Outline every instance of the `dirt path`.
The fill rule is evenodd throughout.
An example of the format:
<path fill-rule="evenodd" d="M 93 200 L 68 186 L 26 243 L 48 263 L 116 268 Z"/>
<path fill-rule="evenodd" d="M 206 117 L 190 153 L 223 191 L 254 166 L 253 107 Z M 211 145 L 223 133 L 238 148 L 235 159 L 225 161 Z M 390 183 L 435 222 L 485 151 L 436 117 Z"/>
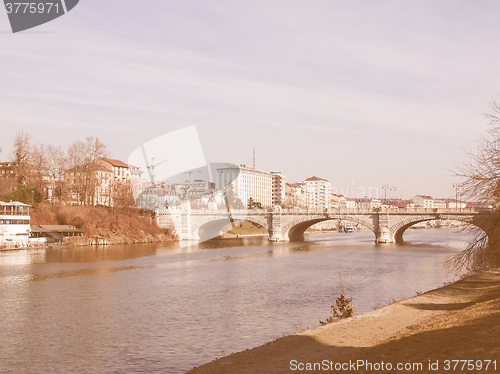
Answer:
<path fill-rule="evenodd" d="M 299 370 L 299 363 L 321 363 L 324 359 L 337 364 L 359 359 L 379 364 L 382 360 L 395 364 L 411 362 L 424 363 L 422 368 L 418 368 L 413 372 L 445 372 L 440 370 L 428 370 L 429 360 L 440 360 L 439 365 L 444 371 L 444 360 L 462 359 L 473 360 L 498 360 L 497 371 L 500 367 L 500 268 L 472 276 L 448 286 L 409 299 L 403 300 L 355 317 L 295 334 L 252 349 L 233 354 L 191 370 L 190 374 L 258 373 L 262 374 L 304 372 L 331 372 L 327 370 Z M 474 373 L 485 372 L 493 373 L 492 366 L 486 371 L 475 370 Z M 463 371 L 445 371 L 458 373 Z M 358 368 L 357 373 L 364 372 Z"/>

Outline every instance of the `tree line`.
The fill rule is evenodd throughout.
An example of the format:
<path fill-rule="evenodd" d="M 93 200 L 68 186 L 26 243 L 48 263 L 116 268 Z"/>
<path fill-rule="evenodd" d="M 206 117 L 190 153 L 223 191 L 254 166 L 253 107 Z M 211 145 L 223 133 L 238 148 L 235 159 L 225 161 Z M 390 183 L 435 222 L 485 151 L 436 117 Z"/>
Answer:
<path fill-rule="evenodd" d="M 9 161 L 0 164 L 0 199 L 5 201 L 15 200 L 31 204 L 46 200 L 56 203 L 68 203 L 87 206 L 96 205 L 96 196 L 102 186 L 102 176 L 105 160 L 110 157 L 110 152 L 106 145 L 96 137 L 88 137 L 84 140 L 76 140 L 65 149 L 60 146 L 37 144 L 32 144 L 30 134 L 21 131 L 17 133 L 14 139 Z M 134 206 L 130 185 L 114 183 L 111 179 L 109 185 L 109 200 L 113 206 Z"/>

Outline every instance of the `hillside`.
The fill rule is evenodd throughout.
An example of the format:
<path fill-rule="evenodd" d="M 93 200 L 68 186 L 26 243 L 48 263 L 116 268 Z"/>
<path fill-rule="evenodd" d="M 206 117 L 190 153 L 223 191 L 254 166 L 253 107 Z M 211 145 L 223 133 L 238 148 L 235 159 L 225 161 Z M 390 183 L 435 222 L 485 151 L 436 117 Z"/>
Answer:
<path fill-rule="evenodd" d="M 157 226 L 152 214 L 138 209 L 122 208 L 90 207 L 76 206 L 54 205 L 46 203 L 42 203 L 33 207 L 31 211 L 31 225 L 72 225 L 84 232 L 84 238 L 75 238 L 69 243 L 78 244 L 88 244 L 90 239 L 100 238 L 109 244 L 127 243 L 154 242 L 173 240 L 172 230 L 165 230 Z"/>

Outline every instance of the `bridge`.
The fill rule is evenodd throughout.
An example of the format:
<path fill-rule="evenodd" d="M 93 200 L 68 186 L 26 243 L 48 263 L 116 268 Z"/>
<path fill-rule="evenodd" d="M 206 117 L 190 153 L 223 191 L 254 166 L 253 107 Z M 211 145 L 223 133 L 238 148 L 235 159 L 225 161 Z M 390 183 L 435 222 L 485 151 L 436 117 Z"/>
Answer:
<path fill-rule="evenodd" d="M 331 220 L 352 222 L 370 229 L 375 234 L 375 243 L 388 243 L 403 242 L 403 235 L 406 229 L 420 222 L 436 220 L 450 220 L 461 221 L 474 224 L 477 213 L 472 209 L 440 209 L 422 208 L 357 210 L 359 209 L 314 211 L 308 210 L 284 210 L 279 206 L 275 206 L 270 210 L 238 210 L 222 211 L 192 210 L 188 207 L 170 210 L 157 211 L 157 219 L 160 227 L 168 227 L 174 224 L 179 240 L 207 240 L 221 235 L 223 227 L 233 223 L 237 225 L 244 220 L 249 221 L 265 228 L 269 234 L 269 241 L 275 242 L 304 240 L 304 232 L 311 226 L 320 222 Z"/>

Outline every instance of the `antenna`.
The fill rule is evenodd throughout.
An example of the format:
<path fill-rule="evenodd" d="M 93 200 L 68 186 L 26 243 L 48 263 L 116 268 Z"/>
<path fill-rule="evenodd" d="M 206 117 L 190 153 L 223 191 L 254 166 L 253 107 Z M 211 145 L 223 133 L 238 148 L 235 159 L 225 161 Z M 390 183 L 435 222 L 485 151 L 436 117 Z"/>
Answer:
<path fill-rule="evenodd" d="M 255 145 L 253 148 L 253 170 L 257 169 L 256 168 L 256 164 L 255 149 Z"/>

